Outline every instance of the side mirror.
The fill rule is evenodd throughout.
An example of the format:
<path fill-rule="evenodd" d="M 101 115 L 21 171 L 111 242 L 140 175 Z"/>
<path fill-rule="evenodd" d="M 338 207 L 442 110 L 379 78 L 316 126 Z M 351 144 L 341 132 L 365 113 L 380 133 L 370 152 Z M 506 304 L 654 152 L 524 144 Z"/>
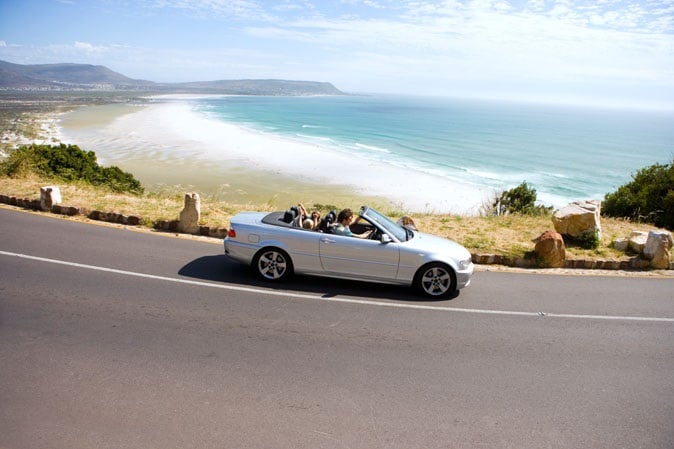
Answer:
<path fill-rule="evenodd" d="M 381 236 L 381 243 L 383 244 L 387 244 L 392 242 L 393 241 L 389 235 L 385 233 L 384 232 Z"/>

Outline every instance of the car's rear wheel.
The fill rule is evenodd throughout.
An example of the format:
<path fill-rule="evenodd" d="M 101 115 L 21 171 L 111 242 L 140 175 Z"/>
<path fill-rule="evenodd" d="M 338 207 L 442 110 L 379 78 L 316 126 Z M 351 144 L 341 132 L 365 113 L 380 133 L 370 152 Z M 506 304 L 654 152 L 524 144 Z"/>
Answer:
<path fill-rule="evenodd" d="M 277 248 L 269 247 L 271 248 L 265 248 L 259 251 L 254 258 L 252 265 L 257 275 L 262 279 L 270 281 L 280 281 L 290 276 L 293 270 L 292 261 L 286 252 Z"/>
<path fill-rule="evenodd" d="M 436 262 L 426 265 L 419 270 L 415 278 L 415 285 L 418 290 L 426 296 L 434 298 L 443 298 L 455 292 L 457 283 L 456 279 L 456 275 L 453 269 L 449 266 L 445 264 Z"/>

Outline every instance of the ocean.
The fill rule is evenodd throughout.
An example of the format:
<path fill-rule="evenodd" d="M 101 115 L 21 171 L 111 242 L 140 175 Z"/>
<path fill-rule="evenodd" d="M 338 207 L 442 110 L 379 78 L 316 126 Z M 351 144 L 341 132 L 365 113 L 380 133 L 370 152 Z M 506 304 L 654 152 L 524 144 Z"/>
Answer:
<path fill-rule="evenodd" d="M 497 192 L 512 188 L 524 181 L 536 190 L 539 203 L 559 207 L 576 200 L 599 199 L 631 180 L 631 175 L 641 168 L 657 163 L 668 164 L 674 160 L 674 111 L 620 110 L 458 99 L 370 95 L 359 96 L 287 97 L 230 96 L 190 99 L 195 110 L 214 119 L 236 124 L 262 133 L 294 139 L 335 150 L 371 163 L 385 162 L 408 170 L 410 174 L 422 172 Z M 414 188 L 402 181 L 401 188 Z M 299 172 L 312 167 L 298 167 Z"/>

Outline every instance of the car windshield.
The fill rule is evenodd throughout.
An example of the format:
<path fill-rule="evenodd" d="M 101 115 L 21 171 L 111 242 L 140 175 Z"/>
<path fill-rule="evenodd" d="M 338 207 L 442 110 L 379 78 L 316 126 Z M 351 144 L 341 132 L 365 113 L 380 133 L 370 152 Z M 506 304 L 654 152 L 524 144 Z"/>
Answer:
<path fill-rule="evenodd" d="M 400 241 L 406 241 L 413 237 L 413 232 L 399 225 L 384 215 L 371 208 L 363 206 L 360 215 L 369 221 L 376 224 Z"/>

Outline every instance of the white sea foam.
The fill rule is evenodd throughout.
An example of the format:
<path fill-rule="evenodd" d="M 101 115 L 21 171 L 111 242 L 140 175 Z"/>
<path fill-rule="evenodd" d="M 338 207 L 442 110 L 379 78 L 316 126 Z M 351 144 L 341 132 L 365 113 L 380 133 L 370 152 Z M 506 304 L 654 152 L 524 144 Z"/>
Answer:
<path fill-rule="evenodd" d="M 490 193 L 487 189 L 446 177 L 426 173 L 420 170 L 362 157 L 326 146 L 324 142 L 313 143 L 302 139 L 296 140 L 259 132 L 213 118 L 206 114 L 195 111 L 189 102 L 190 97 L 177 99 L 172 96 L 172 101 L 152 104 L 136 112 L 119 117 L 90 136 L 97 142 L 86 142 L 94 145 L 104 158 L 108 155 L 114 159 L 136 156 L 141 152 L 157 159 L 168 158 L 196 159 L 214 164 L 236 163 L 250 169 L 270 170 L 290 176 L 301 174 L 303 180 L 351 187 L 358 193 L 381 196 L 411 212 L 447 212 L 467 214 L 477 213 L 483 201 Z M 198 187 L 200 179 L 194 179 L 193 184 Z M 168 185 L 172 179 L 165 179 Z"/>
<path fill-rule="evenodd" d="M 368 145 L 360 143 L 357 143 L 354 145 L 358 148 L 370 151 L 374 151 L 377 152 L 390 154 L 390 152 L 388 149 L 375 146 L 371 145 Z"/>
<path fill-rule="evenodd" d="M 308 142 L 314 141 L 318 142 L 321 144 L 328 144 L 333 142 L 333 141 L 330 137 L 314 136 L 305 134 L 297 133 L 296 132 L 296 136 L 301 139 L 305 141 L 310 141 Z"/>

